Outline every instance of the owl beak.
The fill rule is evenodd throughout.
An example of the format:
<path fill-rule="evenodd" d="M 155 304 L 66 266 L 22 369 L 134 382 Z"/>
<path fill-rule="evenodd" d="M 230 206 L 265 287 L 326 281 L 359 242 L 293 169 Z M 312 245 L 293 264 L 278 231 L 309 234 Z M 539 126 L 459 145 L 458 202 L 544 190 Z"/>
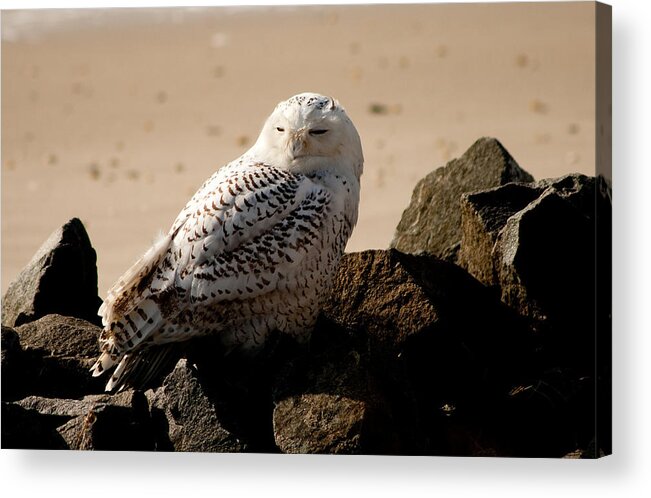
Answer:
<path fill-rule="evenodd" d="M 292 137 L 290 147 L 292 158 L 294 159 L 302 157 L 308 155 L 308 146 L 306 138 L 304 133 L 299 132 Z"/>

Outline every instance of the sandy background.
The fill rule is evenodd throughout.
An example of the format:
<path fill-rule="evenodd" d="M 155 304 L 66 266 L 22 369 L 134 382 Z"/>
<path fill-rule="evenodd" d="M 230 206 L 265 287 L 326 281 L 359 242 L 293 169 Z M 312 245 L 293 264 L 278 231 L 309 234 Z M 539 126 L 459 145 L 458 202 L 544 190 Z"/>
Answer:
<path fill-rule="evenodd" d="M 593 175 L 595 155 L 594 4 L 571 3 L 189 9 L 37 11 L 2 11 L 2 237 L 1 244 L 2 292 L 53 230 L 75 215 L 83 221 L 98 253 L 100 296 L 147 247 L 160 229 L 166 231 L 189 197 L 215 169 L 241 154 L 255 139 L 263 121 L 278 101 L 305 90 L 333 95 L 345 106 L 361 134 L 366 159 L 359 222 L 347 250 L 387 247 L 416 182 L 428 172 L 462 153 L 478 136 L 497 136 L 521 165 L 538 179 L 576 171 Z"/>

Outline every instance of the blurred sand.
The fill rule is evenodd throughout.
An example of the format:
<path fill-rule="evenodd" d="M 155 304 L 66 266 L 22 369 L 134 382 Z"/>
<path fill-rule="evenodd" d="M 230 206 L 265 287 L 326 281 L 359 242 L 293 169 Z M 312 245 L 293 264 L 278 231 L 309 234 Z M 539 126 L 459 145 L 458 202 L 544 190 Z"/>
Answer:
<path fill-rule="evenodd" d="M 521 165 L 539 179 L 575 171 L 595 174 L 594 4 L 576 3 L 475 4 L 455 5 L 165 9 L 148 10 L 4 11 L 2 20 L 2 293 L 43 241 L 56 228 L 75 215 L 83 220 L 98 254 L 100 295 L 147 248 L 158 231 L 167 229 L 190 196 L 215 169 L 241 154 L 255 139 L 263 121 L 278 101 L 305 90 L 333 95 L 344 105 L 361 134 L 366 158 L 359 222 L 347 250 L 387 247 L 416 182 L 428 172 L 461 154 L 475 139 L 485 135 L 498 137 Z"/>

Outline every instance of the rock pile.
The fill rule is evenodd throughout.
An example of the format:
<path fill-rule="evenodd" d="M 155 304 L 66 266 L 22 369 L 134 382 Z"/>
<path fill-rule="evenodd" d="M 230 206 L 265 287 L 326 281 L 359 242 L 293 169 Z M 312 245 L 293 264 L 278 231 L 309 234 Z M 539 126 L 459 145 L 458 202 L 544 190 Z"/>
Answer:
<path fill-rule="evenodd" d="M 604 179 L 575 175 L 535 182 L 495 139 L 480 139 L 460 158 L 428 175 L 417 186 L 390 249 L 345 254 L 309 346 L 304 348 L 279 337 L 269 343 L 268 351 L 254 359 L 220 355 L 214 338 L 189 343 L 186 353 L 155 389 L 107 394 L 102 391 L 105 380 L 90 377 L 88 370 L 97 352 L 98 328 L 94 314 L 99 305 L 94 253 L 81 222 L 72 220 L 50 237 L 3 297 L 2 338 L 2 448 L 440 455 L 481 456 L 597 457 L 610 452 L 610 187 Z"/>

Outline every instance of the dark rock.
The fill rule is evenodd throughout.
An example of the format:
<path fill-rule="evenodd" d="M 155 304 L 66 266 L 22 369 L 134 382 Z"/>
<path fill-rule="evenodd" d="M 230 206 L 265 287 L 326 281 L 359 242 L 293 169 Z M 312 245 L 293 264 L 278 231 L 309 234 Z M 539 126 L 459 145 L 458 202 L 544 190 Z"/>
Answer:
<path fill-rule="evenodd" d="M 611 202 L 599 192 L 596 178 L 575 174 L 552 180 L 544 180 L 528 185 L 509 185 L 464 196 L 462 201 L 463 233 L 459 263 L 486 285 L 496 288 L 505 303 L 533 322 L 536 329 L 547 341 L 558 342 L 553 349 L 561 356 L 557 360 L 564 365 L 585 366 L 593 364 L 595 337 L 595 254 L 596 204 Z"/>
<path fill-rule="evenodd" d="M 374 454 L 397 454 L 403 448 L 399 434 L 401 427 L 396 424 L 380 385 L 371 373 L 366 352 L 348 341 L 338 342 L 323 323 L 315 333 L 324 332 L 320 348 L 317 341 L 313 342 L 316 346 L 311 352 L 292 361 L 278 378 L 274 392 L 273 428 L 276 445 L 285 453 Z"/>
<path fill-rule="evenodd" d="M 60 228 L 56 230 L 40 248 L 27 265 L 10 285 L 2 300 L 2 324 L 13 327 L 28 323 L 48 314 L 58 314 L 77 317 L 99 324 L 97 312 L 102 300 L 98 297 L 97 282 L 96 255 L 83 225 L 77 218 L 73 218 Z"/>
<path fill-rule="evenodd" d="M 93 324 L 80 319 L 58 315 L 48 315 L 33 322 L 20 326 L 16 330 L 24 350 L 20 372 L 13 373 L 10 382 L 21 386 L 20 395 L 35 394 L 53 397 L 76 398 L 86 394 L 103 392 L 105 380 L 91 376 L 89 369 L 95 360 L 98 351 L 97 338 L 101 329 Z"/>
<path fill-rule="evenodd" d="M 1 331 L 1 361 L 3 368 L 13 363 L 18 361 L 22 354 L 22 350 L 19 337 L 15 330 L 9 327 L 2 326 Z"/>
<path fill-rule="evenodd" d="M 16 413 L 16 418 L 7 419 L 7 433 L 14 434 L 21 431 L 34 432 L 47 435 L 47 448 L 95 450 L 155 450 L 150 417 L 146 397 L 139 391 L 125 391 L 115 395 L 92 395 L 79 399 L 61 399 L 32 396 L 13 403 L 5 403 L 10 413 Z M 34 447 L 30 441 L 18 439 L 13 447 L 21 448 Z M 3 432 L 5 429 L 5 422 L 3 418 Z"/>
<path fill-rule="evenodd" d="M 27 392 L 25 384 L 25 355 L 21 347 L 18 334 L 11 328 L 2 326 L 1 345 L 2 356 L 1 357 L 1 376 L 2 398 L 4 401 L 16 399 Z"/>
<path fill-rule="evenodd" d="M 370 336 L 375 345 L 388 353 L 399 354 L 406 338 L 433 327 L 439 320 L 439 313 L 423 285 L 428 275 L 421 274 L 421 270 L 431 273 L 436 271 L 436 267 L 447 268 L 452 267 L 434 257 L 405 255 L 395 250 L 384 251 L 378 250 L 370 250 L 361 252 L 345 254 L 341 260 L 330 296 L 323 309 L 323 314 L 342 328 L 362 331 Z"/>
<path fill-rule="evenodd" d="M 588 441 L 598 433 L 598 446 L 607 453 L 611 452 L 610 426 L 611 374 L 611 239 L 612 216 L 610 187 L 603 178 L 574 174 L 525 185 L 510 185 L 462 196 L 463 232 L 459 263 L 483 283 L 494 288 L 504 302 L 529 320 L 536 333 L 537 362 L 540 372 L 534 375 L 526 392 L 543 394 L 528 397 L 516 396 L 509 404 L 509 412 L 524 411 L 518 419 L 539 425 L 538 438 L 529 438 L 528 448 L 519 448 L 520 454 L 560 456 L 559 451 L 570 452 L 577 447 L 587 448 Z M 548 405 L 554 393 L 564 393 L 563 398 Z M 550 377 L 548 371 L 563 372 Z M 520 430 L 525 433 L 532 427 L 528 425 Z M 518 427 L 517 420 L 512 420 L 512 427 Z M 574 420 L 567 414 L 578 414 Z"/>
<path fill-rule="evenodd" d="M 417 337 L 433 335 L 444 341 L 446 337 L 469 344 L 475 342 L 483 348 L 503 335 L 507 337 L 515 323 L 512 316 L 493 294 L 464 270 L 455 265 L 426 254 L 420 255 L 404 254 L 396 250 L 369 250 L 361 252 L 345 254 L 340 263 L 330 296 L 323 308 L 323 315 L 338 326 L 368 338 L 372 352 L 388 358 L 398 358 Z M 490 336 L 483 332 L 499 324 L 500 328 Z M 508 330 L 503 326 L 508 322 Z"/>
<path fill-rule="evenodd" d="M 457 262 L 478 280 L 488 286 L 495 286 L 498 282 L 497 272 L 493 262 L 493 252 L 499 233 L 510 217 L 524 208 L 533 201 L 541 194 L 543 189 L 535 184 L 522 184 L 512 183 L 501 187 L 474 193 L 461 195 L 461 243 Z"/>
<path fill-rule="evenodd" d="M 593 439 L 586 448 L 578 448 L 562 457 L 568 459 L 594 459 L 604 457 L 612 452 L 607 452 L 603 449 L 598 447 L 596 443 L 596 439 Z"/>
<path fill-rule="evenodd" d="M 128 391 L 115 395 L 105 395 L 83 400 L 92 402 L 88 410 L 57 428 L 58 432 L 65 441 L 70 449 L 87 450 L 144 451 L 152 451 L 156 449 L 151 420 L 147 400 L 141 391 Z"/>
<path fill-rule="evenodd" d="M 480 138 L 460 158 L 452 160 L 445 166 L 437 169 L 419 181 L 413 192 L 410 205 L 404 212 L 390 246 L 406 253 L 414 253 L 427 252 L 450 261 L 455 261 L 461 238 L 461 225 L 460 198 L 462 194 L 486 189 L 513 182 L 533 182 L 533 176 L 521 169 L 498 140 L 491 138 Z"/>
<path fill-rule="evenodd" d="M 22 347 L 27 350 L 38 350 L 49 356 L 84 358 L 95 358 L 99 351 L 98 337 L 101 331 L 100 327 L 81 319 L 52 314 L 16 328 Z"/>
<path fill-rule="evenodd" d="M 2 449 L 68 449 L 65 441 L 56 430 L 57 426 L 65 422 L 65 417 L 43 415 L 34 410 L 26 409 L 13 403 L 2 402 L 2 409 L 1 443 Z"/>
<path fill-rule="evenodd" d="M 95 404 L 113 399 L 113 401 L 121 406 L 128 406 L 128 401 L 125 403 L 125 396 L 122 394 L 114 396 L 108 395 L 92 395 L 86 396 L 81 399 L 69 399 L 51 398 L 40 396 L 29 396 L 13 403 L 23 408 L 35 411 L 43 415 L 57 416 L 71 418 L 87 414 L 92 409 Z"/>
<path fill-rule="evenodd" d="M 176 451 L 199 452 L 242 452 L 248 449 L 246 442 L 241 440 L 225 426 L 220 408 L 225 408 L 214 401 L 215 397 L 204 385 L 196 369 L 185 360 L 180 360 L 174 369 L 166 378 L 162 387 L 154 391 L 146 391 L 154 415 L 155 410 L 159 414 L 164 413 L 166 418 L 170 449 Z"/>
<path fill-rule="evenodd" d="M 486 415 L 486 407 L 505 397 L 512 384 L 529 374 L 531 346 L 527 329 L 519 318 L 504 306 L 492 292 L 459 267 L 429 255 L 411 255 L 389 250 L 346 254 L 342 259 L 332 293 L 324 308 L 324 316 L 356 337 L 365 338 L 370 357 L 380 380 L 390 392 L 412 392 L 419 407 L 419 417 L 424 425 L 420 430 L 423 437 L 431 441 L 430 454 L 456 454 L 448 445 L 446 432 L 457 421 L 480 424 L 480 430 L 487 430 L 480 415 Z M 454 416 L 445 408 L 453 406 Z"/>

